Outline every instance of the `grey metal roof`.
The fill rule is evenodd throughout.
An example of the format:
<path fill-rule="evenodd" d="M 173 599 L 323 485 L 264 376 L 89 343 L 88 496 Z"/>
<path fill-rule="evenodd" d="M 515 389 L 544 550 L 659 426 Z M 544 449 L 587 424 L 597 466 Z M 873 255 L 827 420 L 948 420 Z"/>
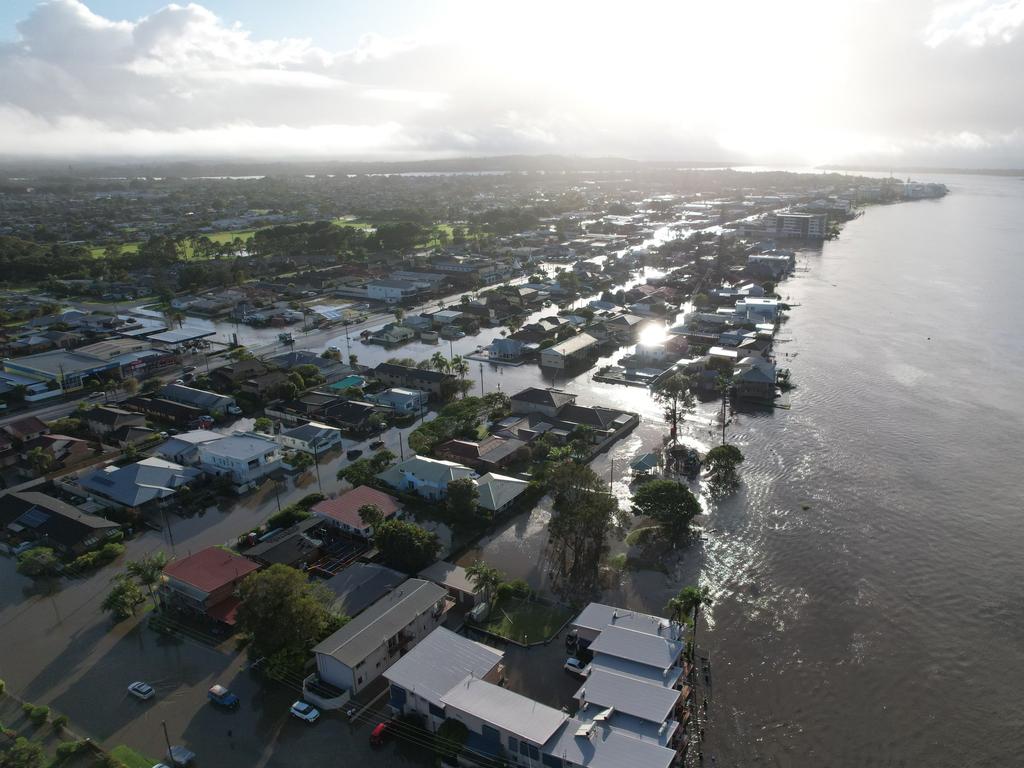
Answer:
<path fill-rule="evenodd" d="M 589 724 L 572 717 L 543 748 L 543 752 L 562 759 L 572 765 L 596 768 L 668 768 L 676 756 L 675 751 L 649 741 L 645 741 L 606 725 L 596 724 L 589 725 L 589 735 L 576 735 Z"/>
<path fill-rule="evenodd" d="M 383 597 L 354 619 L 313 648 L 315 653 L 328 655 L 351 668 L 363 660 L 375 649 L 397 634 L 417 617 L 431 610 L 433 606 L 444 599 L 447 593 L 441 586 L 419 579 L 409 579 L 399 587 Z"/>
<path fill-rule="evenodd" d="M 474 594 L 479 590 L 467 575 L 464 567 L 444 561 L 438 561 L 419 572 L 418 576 L 448 588 L 468 594 Z"/>
<path fill-rule="evenodd" d="M 665 630 L 671 626 L 668 619 L 596 602 L 592 602 L 579 614 L 573 622 L 575 627 L 598 631 L 602 630 L 609 626 L 620 626 L 651 634 L 666 634 Z"/>
<path fill-rule="evenodd" d="M 682 676 L 683 672 L 682 668 L 677 666 L 666 671 L 657 669 L 647 664 L 607 655 L 598 655 L 590 664 L 591 674 L 602 669 L 669 688 L 675 685 Z"/>
<path fill-rule="evenodd" d="M 468 676 L 472 678 L 482 678 L 502 659 L 501 652 L 455 633 L 443 627 L 438 627 L 411 651 L 384 672 L 384 677 L 392 683 L 425 699 L 436 706 L 441 706 L 443 697 Z"/>
<path fill-rule="evenodd" d="M 354 617 L 408 578 L 402 573 L 380 565 L 368 563 L 356 563 L 322 583 L 337 596 L 332 608 L 347 616 Z"/>
<path fill-rule="evenodd" d="M 200 476 L 199 470 L 151 457 L 119 468 L 112 466 L 96 470 L 81 477 L 78 482 L 82 488 L 129 507 L 136 507 L 151 501 L 172 496 L 177 490 Z"/>
<path fill-rule="evenodd" d="M 467 675 L 441 698 L 444 705 L 476 717 L 499 728 L 538 745 L 544 745 L 564 722 L 569 719 L 567 714 L 494 684 Z"/>
<path fill-rule="evenodd" d="M 665 637 L 616 625 L 605 628 L 590 646 L 590 650 L 595 654 L 604 654 L 648 665 L 664 671 L 674 665 L 685 647 L 683 642 Z"/>
<path fill-rule="evenodd" d="M 177 384 L 168 384 L 159 390 L 158 395 L 159 397 L 205 409 L 223 407 L 234 403 L 234 398 L 209 391 Z"/>
<path fill-rule="evenodd" d="M 590 674 L 575 695 L 575 698 L 600 707 L 613 707 L 617 711 L 659 724 L 668 719 L 680 697 L 680 692 L 672 688 L 668 688 L 632 677 L 613 672 L 604 668 L 592 669 Z"/>

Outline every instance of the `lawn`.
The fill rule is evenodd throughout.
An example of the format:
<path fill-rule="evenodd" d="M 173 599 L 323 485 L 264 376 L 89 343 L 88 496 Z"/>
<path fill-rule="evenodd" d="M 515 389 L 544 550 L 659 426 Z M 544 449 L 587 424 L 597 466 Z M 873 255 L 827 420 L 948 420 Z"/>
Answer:
<path fill-rule="evenodd" d="M 572 616 L 572 612 L 566 607 L 557 605 L 553 606 L 515 598 L 499 600 L 492 609 L 488 619 L 479 626 L 489 632 L 525 644 L 543 642 L 553 637 Z"/>
<path fill-rule="evenodd" d="M 151 768 L 158 762 L 145 757 L 124 744 L 117 746 L 111 750 L 110 755 L 128 768 Z"/>
<path fill-rule="evenodd" d="M 252 238 L 257 230 L 251 229 L 233 231 L 224 231 L 209 233 L 202 233 L 212 242 L 216 244 L 231 243 L 237 237 L 244 242 Z M 140 242 L 131 242 L 121 245 L 121 253 L 138 251 Z M 104 256 L 105 246 L 90 246 L 89 250 L 94 258 L 100 258 Z M 194 254 L 191 242 L 186 242 L 186 259 L 192 259 Z"/>

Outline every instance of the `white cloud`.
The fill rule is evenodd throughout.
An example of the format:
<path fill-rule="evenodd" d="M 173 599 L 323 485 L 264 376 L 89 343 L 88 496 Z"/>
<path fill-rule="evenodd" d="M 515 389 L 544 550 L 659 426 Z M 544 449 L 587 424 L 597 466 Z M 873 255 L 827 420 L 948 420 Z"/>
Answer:
<path fill-rule="evenodd" d="M 451 0 L 432 26 L 400 39 L 369 29 L 351 51 L 327 51 L 302 38 L 256 39 L 240 24 L 227 24 L 201 5 L 169 5 L 148 16 L 128 21 L 102 18 L 78 0 L 46 0 L 18 25 L 18 40 L 0 44 L 0 152 L 29 155 L 211 155 L 296 157 L 427 157 L 466 153 L 559 152 L 657 158 L 784 162 L 862 162 L 945 158 L 946 163 L 1024 165 L 1024 105 L 1012 93 L 1024 65 L 1024 42 L 1018 37 L 1024 0 L 935 5 L 931 0 L 887 2 L 796 0 L 724 0 L 714 3 L 603 2 L 522 0 L 515 6 Z"/>
<path fill-rule="evenodd" d="M 958 41 L 977 47 L 995 43 L 1007 44 L 1015 39 L 1024 23 L 1024 0 L 966 0 L 961 2 L 945 3 L 936 8 L 924 34 L 925 42 L 930 46 L 935 47 L 951 41 Z"/>

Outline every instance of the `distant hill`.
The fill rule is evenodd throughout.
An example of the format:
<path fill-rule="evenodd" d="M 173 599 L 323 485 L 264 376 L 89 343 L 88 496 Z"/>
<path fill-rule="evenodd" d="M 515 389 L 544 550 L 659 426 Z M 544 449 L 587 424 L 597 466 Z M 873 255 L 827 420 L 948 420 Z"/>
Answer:
<path fill-rule="evenodd" d="M 658 161 L 640 161 L 618 157 L 594 157 L 551 155 L 509 155 L 490 157 L 465 157 L 412 161 L 269 161 L 261 160 L 157 161 L 149 159 L 58 161 L 45 160 L 33 161 L 20 159 L 0 160 L 0 176 L 165 176 L 184 177 L 207 176 L 241 176 L 368 173 L 444 173 L 625 171 L 646 168 L 721 168 L 736 164 L 725 162 Z"/>

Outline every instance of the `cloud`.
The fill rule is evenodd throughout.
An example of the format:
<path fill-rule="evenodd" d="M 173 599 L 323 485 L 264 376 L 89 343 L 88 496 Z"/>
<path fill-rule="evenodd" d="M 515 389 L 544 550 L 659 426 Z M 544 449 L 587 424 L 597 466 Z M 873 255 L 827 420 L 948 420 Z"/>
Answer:
<path fill-rule="evenodd" d="M 1024 164 L 1024 103 L 1009 94 L 1024 66 L 1024 42 L 1017 35 L 1024 0 L 935 4 L 929 0 L 819 2 L 815 0 L 724 0 L 718 3 L 631 3 L 523 0 L 515 6 L 452 0 L 435 23 L 403 38 L 368 29 L 351 51 L 329 51 L 301 38 L 256 39 L 242 24 L 228 24 L 200 4 L 170 5 L 137 20 L 113 20 L 94 13 L 80 0 L 46 0 L 17 25 L 18 39 L 0 45 L 0 144 L 7 153 L 26 155 L 420 158 L 465 154 L 556 152 L 648 158 L 782 162 L 938 162 L 969 165 Z"/>
<path fill-rule="evenodd" d="M 1014 41 L 1024 23 L 1024 0 L 967 0 L 963 2 L 945 3 L 936 8 L 930 22 L 924 32 L 924 38 L 927 45 L 935 47 L 954 40 L 978 47 L 993 44 L 1005 44 Z"/>

